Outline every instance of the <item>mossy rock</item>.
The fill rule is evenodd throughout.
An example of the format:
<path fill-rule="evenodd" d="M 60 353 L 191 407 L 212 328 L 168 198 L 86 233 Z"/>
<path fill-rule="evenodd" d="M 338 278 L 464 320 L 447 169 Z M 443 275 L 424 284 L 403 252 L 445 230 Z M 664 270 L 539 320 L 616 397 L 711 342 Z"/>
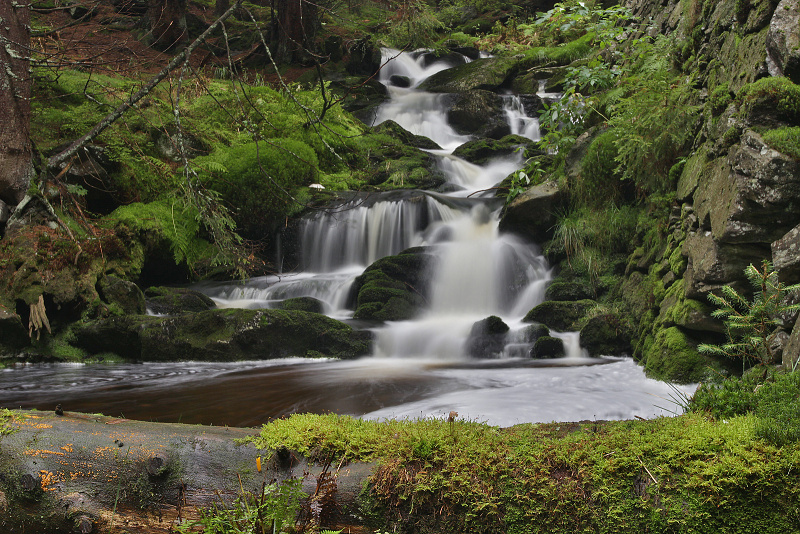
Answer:
<path fill-rule="evenodd" d="M 378 186 L 382 189 L 435 189 L 441 186 L 446 182 L 446 178 L 437 165 L 437 160 L 430 154 L 412 146 L 407 146 L 399 142 L 391 142 L 380 146 L 370 153 L 370 170 L 367 178 L 369 185 Z"/>
<path fill-rule="evenodd" d="M 369 353 L 371 342 L 369 333 L 355 330 L 345 324 L 320 314 L 301 311 L 225 309 L 206 311 L 171 317 L 134 316 L 116 317 L 95 321 L 75 330 L 76 345 L 91 354 L 109 352 L 117 354 L 127 359 L 146 361 L 228 361 L 323 356 L 339 358 L 355 358 Z"/>
<path fill-rule="evenodd" d="M 682 383 L 690 383 L 702 381 L 709 375 L 711 370 L 720 366 L 710 358 L 701 354 L 697 350 L 697 343 L 688 337 L 684 331 L 677 326 L 658 330 L 652 340 L 645 348 L 643 353 L 644 359 L 643 364 L 648 375 L 658 379 Z"/>
<path fill-rule="evenodd" d="M 142 291 L 135 283 L 121 279 L 113 275 L 109 275 L 100 279 L 97 286 L 99 295 L 103 301 L 112 306 L 116 306 L 122 313 L 135 315 L 140 314 L 144 314 L 146 310 L 145 297 Z"/>
<path fill-rule="evenodd" d="M 413 318 L 427 303 L 425 296 L 428 292 L 429 280 L 428 275 L 433 257 L 420 247 L 405 250 L 398 255 L 382 258 L 371 265 L 354 281 L 353 290 L 356 296 L 354 318 L 359 319 L 386 321 L 406 320 Z"/>
<path fill-rule="evenodd" d="M 594 290 L 588 280 L 585 283 L 572 281 L 555 281 L 547 286 L 545 293 L 545 299 L 551 301 L 573 301 L 591 299 L 594 295 Z"/>
<path fill-rule="evenodd" d="M 542 336 L 537 338 L 532 349 L 530 354 L 533 359 L 550 359 L 563 357 L 565 354 L 564 344 L 562 339 L 550 336 Z"/>
<path fill-rule="evenodd" d="M 471 135 L 476 137 L 498 139 L 511 134 L 511 130 L 503 111 L 504 103 L 500 96 L 492 92 L 484 90 L 468 90 L 454 96 L 453 101 L 447 114 L 448 122 L 456 132 L 462 135 Z"/>
<path fill-rule="evenodd" d="M 311 297 L 296 297 L 287 299 L 281 302 L 278 309 L 289 310 L 296 310 L 315 313 L 324 313 L 324 303 L 318 299 Z"/>
<path fill-rule="evenodd" d="M 22 349 L 30 344 L 27 328 L 23 324 L 21 318 L 17 314 L 7 311 L 0 307 L 0 356 L 9 355 L 15 355 Z"/>
<path fill-rule="evenodd" d="M 454 151 L 453 155 L 461 158 L 471 163 L 478 165 L 485 165 L 495 158 L 507 156 L 519 151 L 535 145 L 529 139 L 514 135 L 508 135 L 498 140 L 490 139 L 477 139 L 463 144 Z"/>
<path fill-rule="evenodd" d="M 392 120 L 387 120 L 378 125 L 373 128 L 374 132 L 391 136 L 406 145 L 421 149 L 427 149 L 440 150 L 441 148 L 437 143 L 425 136 L 414 134 L 405 129 L 396 122 Z"/>
<path fill-rule="evenodd" d="M 436 73 L 423 82 L 420 86 L 421 90 L 438 93 L 459 93 L 475 89 L 494 91 L 514 76 L 519 69 L 518 60 L 510 57 L 481 58 L 475 61 Z"/>
<path fill-rule="evenodd" d="M 590 318 L 580 332 L 580 345 L 587 350 L 591 356 L 630 354 L 631 350 L 630 335 L 618 316 L 614 314 L 605 314 Z"/>
<path fill-rule="evenodd" d="M 192 289 L 184 288 L 159 286 L 148 288 L 145 292 L 147 306 L 152 313 L 162 315 L 176 315 L 186 313 L 192 313 L 209 310 L 216 307 L 215 303 L 210 297 Z"/>
<path fill-rule="evenodd" d="M 506 342 L 506 335 L 509 330 L 509 326 L 500 318 L 496 316 L 490 316 L 473 324 L 468 338 L 465 344 L 465 351 L 468 356 L 475 358 L 495 358 L 502 355 Z"/>
<path fill-rule="evenodd" d="M 587 299 L 575 301 L 546 301 L 531 309 L 526 315 L 523 320 L 526 322 L 539 322 L 557 331 L 561 332 L 578 330 L 578 324 L 584 317 L 588 311 L 597 305 L 595 301 Z"/>

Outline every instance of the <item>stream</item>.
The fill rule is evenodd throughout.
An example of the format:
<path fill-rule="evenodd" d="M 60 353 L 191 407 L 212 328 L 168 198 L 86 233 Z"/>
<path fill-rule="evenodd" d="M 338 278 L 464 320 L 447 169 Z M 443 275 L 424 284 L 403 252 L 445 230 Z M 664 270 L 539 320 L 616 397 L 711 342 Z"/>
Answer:
<path fill-rule="evenodd" d="M 147 420 L 251 427 L 291 413 L 307 412 L 347 414 L 371 419 L 445 416 L 454 409 L 462 418 L 503 426 L 531 422 L 648 418 L 680 412 L 679 398 L 693 392 L 694 386 L 677 387 L 649 379 L 631 359 L 622 357 L 588 358 L 575 332 L 551 333 L 563 340 L 567 356 L 549 361 L 528 358 L 532 345 L 525 336 L 524 314 L 541 302 L 552 271 L 536 245 L 498 230 L 500 203 L 487 191 L 523 165 L 522 156 L 515 154 L 478 166 L 451 155 L 457 147 L 470 140 L 447 124 L 446 96 L 419 91 L 416 87 L 431 75 L 451 66 L 442 62 L 426 63 L 424 55 L 386 50 L 383 59 L 394 58 L 379 73 L 390 97 L 377 113 L 376 123 L 391 119 L 413 133 L 432 138 L 442 149 L 432 151 L 448 181 L 448 193 L 393 192 L 357 199 L 333 212 L 319 212 L 300 221 L 300 271 L 241 282 L 205 283 L 194 287 L 212 297 L 219 307 L 270 308 L 290 297 L 314 297 L 322 302 L 325 314 L 345 322 L 353 317 L 347 299 L 354 279 L 375 261 L 414 246 L 426 246 L 437 259 L 429 274 L 432 289 L 427 298 L 428 305 L 414 320 L 389 322 L 372 328 L 375 338 L 373 356 L 354 361 L 300 359 L 229 363 L 191 362 L 99 365 L 55 364 L 26 365 L 0 370 L 0 407 L 51 410 L 60 403 L 65 409 Z M 490 359 L 470 357 L 466 344 L 474 324 L 494 314 L 510 327 L 503 344 Z M 517 97 L 506 95 L 504 114 L 512 132 L 537 141 L 539 134 L 537 118 L 527 116 Z M 392 85 L 396 79 L 404 79 L 405 88 Z"/>

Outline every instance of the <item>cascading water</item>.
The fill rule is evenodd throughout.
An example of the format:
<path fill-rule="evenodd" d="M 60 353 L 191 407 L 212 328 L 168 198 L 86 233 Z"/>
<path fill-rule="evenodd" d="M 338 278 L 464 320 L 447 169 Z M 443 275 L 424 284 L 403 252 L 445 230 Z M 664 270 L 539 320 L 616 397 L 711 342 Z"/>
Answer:
<path fill-rule="evenodd" d="M 440 158 L 439 166 L 450 182 L 449 193 L 397 192 L 356 198 L 331 211 L 322 211 L 300 221 L 300 271 L 235 283 L 199 286 L 222 307 L 273 307 L 284 298 L 307 296 L 321 300 L 328 315 L 345 320 L 353 315 L 346 302 L 353 281 L 372 261 L 423 244 L 436 258 L 427 308 L 414 320 L 384 324 L 375 331 L 374 357 L 359 361 L 286 361 L 85 366 L 27 366 L 17 369 L 0 369 L 0 406 L 48 409 L 61 402 L 71 410 L 117 414 L 140 419 L 249 426 L 294 412 L 341 412 L 369 418 L 437 416 L 455 410 L 463 417 L 503 426 L 526 422 L 575 421 L 588 418 L 617 419 L 663 415 L 673 392 L 669 385 L 648 379 L 631 359 L 589 359 L 582 356 L 577 333 L 551 333 L 564 341 L 567 357 L 543 362 L 529 359 L 531 346 L 522 317 L 542 299 L 549 274 L 548 266 L 535 247 L 514 236 L 499 232 L 497 206 L 488 190 L 523 163 L 518 153 L 478 167 L 450 154 L 469 138 L 458 134 L 447 124 L 446 97 L 419 92 L 416 88 L 427 76 L 453 65 L 426 61 L 423 55 L 384 51 L 384 59 L 393 58 L 380 72 L 391 98 L 378 112 L 377 121 L 393 119 L 411 132 L 431 137 L 442 149 L 430 152 Z M 510 327 L 495 358 L 479 360 L 467 357 L 466 343 L 476 323 L 497 315 Z M 506 112 L 512 131 L 536 140 L 538 123 L 525 115 L 521 101 L 505 96 Z M 538 97 L 552 102 L 559 95 L 542 93 Z M 680 390 L 691 395 L 692 385 Z"/>

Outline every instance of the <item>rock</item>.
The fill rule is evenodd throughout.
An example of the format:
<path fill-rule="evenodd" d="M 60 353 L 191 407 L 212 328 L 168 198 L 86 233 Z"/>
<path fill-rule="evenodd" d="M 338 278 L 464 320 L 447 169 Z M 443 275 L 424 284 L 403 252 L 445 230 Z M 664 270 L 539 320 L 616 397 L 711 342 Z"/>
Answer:
<path fill-rule="evenodd" d="M 4 225 L 10 217 L 11 213 L 11 208 L 4 201 L 0 200 L 0 225 Z"/>
<path fill-rule="evenodd" d="M 500 230 L 506 232 L 514 232 L 527 237 L 538 243 L 542 243 L 548 240 L 552 234 L 552 229 L 557 221 L 556 213 L 563 207 L 566 197 L 555 182 L 546 182 L 530 188 L 512 200 L 505 208 L 500 223 Z"/>
<path fill-rule="evenodd" d="M 375 123 L 379 106 L 387 99 L 387 91 L 386 87 L 375 79 L 370 79 L 365 82 L 359 79 L 347 79 L 340 82 L 331 84 L 332 89 L 343 98 L 342 108 L 351 113 L 364 123 L 371 126 Z"/>
<path fill-rule="evenodd" d="M 28 330 L 23 324 L 20 316 L 0 306 L 0 355 L 15 355 L 19 351 L 30 344 L 30 339 L 28 335 Z"/>
<path fill-rule="evenodd" d="M 429 288 L 429 269 L 433 256 L 427 253 L 424 248 L 418 247 L 404 251 L 397 255 L 383 258 L 370 265 L 353 283 L 353 293 L 357 295 L 354 318 L 361 319 L 385 321 L 408 320 L 417 315 L 427 304 L 426 296 Z"/>
<path fill-rule="evenodd" d="M 563 341 L 559 338 L 548 336 L 542 336 L 537 338 L 530 353 L 531 358 L 536 359 L 546 359 L 559 358 L 565 356 L 565 351 Z"/>
<path fill-rule="evenodd" d="M 475 323 L 472 327 L 465 344 L 465 352 L 469 357 L 476 358 L 496 358 L 502 355 L 506 344 L 506 335 L 510 328 L 498 316 L 491 316 Z"/>
<path fill-rule="evenodd" d="M 422 66 L 427 67 L 436 63 L 443 63 L 451 67 L 465 64 L 467 61 L 467 56 L 452 50 L 446 53 L 442 53 L 438 54 L 435 52 L 424 50 L 417 53 L 422 59 Z"/>
<path fill-rule="evenodd" d="M 156 148 L 161 156 L 174 162 L 182 162 L 183 160 L 179 147 L 179 139 L 177 133 L 173 128 L 166 130 L 158 129 L 153 131 L 152 136 Z M 191 159 L 200 155 L 206 155 L 210 153 L 212 149 L 196 136 L 183 130 L 181 137 L 182 137 L 183 149 L 187 158 Z"/>
<path fill-rule="evenodd" d="M 498 140 L 492 139 L 476 139 L 463 144 L 454 151 L 453 155 L 476 165 L 483 165 L 498 157 L 508 156 L 527 147 L 535 146 L 535 144 L 526 138 L 514 135 L 508 135 Z"/>
<path fill-rule="evenodd" d="M 279 309 L 288 310 L 296 310 L 317 313 L 324 313 L 324 309 L 325 307 L 323 302 L 313 297 L 297 297 L 295 298 L 290 298 L 285 300 L 280 303 Z"/>
<path fill-rule="evenodd" d="M 575 301 L 546 301 L 531 309 L 526 315 L 523 320 L 525 322 L 538 322 L 547 326 L 552 329 L 562 332 L 577 330 L 577 323 L 585 316 L 586 312 L 597 305 L 595 301 L 587 299 Z"/>
<path fill-rule="evenodd" d="M 349 58 L 345 68 L 350 74 L 370 77 L 376 74 L 381 66 L 381 53 L 379 49 L 375 48 L 370 38 L 355 40 L 349 49 Z"/>
<path fill-rule="evenodd" d="M 389 135 L 400 141 L 405 145 L 421 149 L 427 149 L 440 150 L 441 148 L 436 142 L 424 136 L 414 134 L 405 129 L 393 120 L 387 120 L 374 127 L 373 130 L 376 133 L 381 133 Z"/>
<path fill-rule="evenodd" d="M 764 362 L 771 364 L 778 364 L 782 363 L 783 357 L 783 353 L 790 341 L 790 336 L 785 331 L 778 329 L 766 339 L 773 356 L 774 360 L 770 362 Z"/>
<path fill-rule="evenodd" d="M 32 227 L 42 225 L 53 229 L 57 228 L 52 209 L 45 200 L 38 195 L 34 196 L 26 195 L 11 213 L 6 223 L 5 232 L 5 238 L 11 238 L 28 227 Z"/>
<path fill-rule="evenodd" d="M 768 257 L 769 251 L 766 246 L 750 244 L 736 244 L 720 243 L 711 236 L 709 232 L 689 234 L 683 245 L 683 253 L 687 256 L 688 260 L 684 277 L 686 294 L 688 298 L 705 300 L 705 294 L 726 284 L 743 281 L 743 271 L 751 263 L 758 265 L 764 258 Z"/>
<path fill-rule="evenodd" d="M 572 301 L 590 299 L 594 297 L 594 289 L 587 283 L 567 282 L 555 281 L 548 286 L 545 293 L 545 299 L 551 301 Z"/>
<path fill-rule="evenodd" d="M 794 369 L 800 359 L 800 317 L 798 317 L 791 332 L 789 339 L 784 347 L 782 354 L 782 360 L 783 366 L 787 369 Z"/>
<path fill-rule="evenodd" d="M 182 361 L 186 360 L 227 361 L 323 356 L 341 358 L 354 358 L 368 354 L 370 350 L 370 336 L 368 332 L 355 331 L 349 326 L 323 315 L 301 311 L 225 309 L 199 312 L 170 317 L 136 316 L 115 317 L 94 321 L 75 329 L 75 345 L 90 353 L 112 352 L 128 359 L 144 361 Z"/>
<path fill-rule="evenodd" d="M 772 76 L 785 76 L 789 78 L 795 83 L 800 84 L 800 34 L 797 30 L 800 25 L 800 6 L 796 0 L 781 0 L 775 10 L 771 19 L 767 36 L 767 65 Z"/>
<path fill-rule="evenodd" d="M 214 301 L 206 295 L 200 292 L 186 288 L 157 286 L 146 289 L 144 294 L 146 298 L 146 307 L 152 313 L 159 315 L 177 315 L 187 313 L 193 313 L 210 310 L 216 307 Z"/>
<path fill-rule="evenodd" d="M 800 224 L 787 233 L 782 237 L 771 244 L 772 258 L 773 267 L 778 273 L 780 280 L 786 282 L 793 282 L 800 279 Z"/>
<path fill-rule="evenodd" d="M 411 87 L 411 79 L 407 76 L 396 75 L 392 75 L 389 80 L 390 84 L 396 87 L 407 88 Z"/>
<path fill-rule="evenodd" d="M 643 363 L 646 373 L 655 378 L 682 383 L 700 382 L 709 374 L 709 370 L 719 366 L 715 362 L 697 351 L 697 343 L 691 339 L 678 327 L 657 330 L 654 338 L 647 343 L 643 352 L 644 356 Z"/>
<path fill-rule="evenodd" d="M 474 135 L 478 137 L 486 137 L 494 139 L 499 139 L 512 133 L 503 113 L 503 100 L 499 95 L 485 90 L 469 90 L 457 95 L 448 112 L 448 121 L 455 131 L 462 135 Z"/>
<path fill-rule="evenodd" d="M 419 86 L 421 90 L 440 93 L 459 93 L 472 90 L 481 90 L 494 91 L 498 89 L 515 75 L 518 69 L 518 60 L 514 58 L 504 57 L 478 59 L 472 62 L 439 72 L 430 77 Z"/>
<path fill-rule="evenodd" d="M 580 339 L 581 347 L 585 348 L 591 356 L 630 354 L 631 350 L 630 336 L 622 324 L 619 317 L 614 314 L 606 314 L 592 317 L 580 331 Z"/>
<path fill-rule="evenodd" d="M 133 315 L 144 314 L 146 310 L 145 297 L 141 290 L 135 283 L 123 280 L 113 275 L 107 275 L 99 280 L 97 289 L 101 299 L 110 305 L 115 306 L 123 313 Z"/>

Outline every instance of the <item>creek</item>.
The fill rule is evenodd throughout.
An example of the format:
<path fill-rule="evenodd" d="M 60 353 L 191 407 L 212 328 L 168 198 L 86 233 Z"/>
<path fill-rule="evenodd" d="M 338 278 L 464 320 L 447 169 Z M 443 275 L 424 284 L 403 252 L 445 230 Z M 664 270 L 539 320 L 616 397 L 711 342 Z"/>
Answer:
<path fill-rule="evenodd" d="M 517 423 L 653 417 L 680 410 L 672 397 L 692 392 L 692 386 L 677 388 L 647 378 L 631 359 L 617 357 L 589 358 L 581 348 L 577 333 L 551 333 L 564 341 L 566 357 L 550 360 L 532 360 L 523 316 L 542 300 L 552 271 L 536 245 L 498 230 L 501 201 L 494 197 L 493 187 L 522 165 L 522 155 L 514 154 L 477 166 L 451 154 L 471 137 L 457 133 L 447 122 L 447 95 L 426 93 L 416 88 L 424 79 L 452 65 L 430 60 L 426 55 L 385 50 L 384 59 L 392 58 L 379 73 L 387 88 L 390 97 L 377 112 L 376 121 L 394 120 L 410 132 L 432 138 L 442 149 L 433 151 L 448 182 L 445 192 L 401 191 L 357 197 L 334 210 L 318 212 L 301 220 L 299 266 L 295 272 L 252 279 L 244 283 L 204 283 L 195 287 L 213 298 L 219 307 L 270 308 L 290 297 L 312 297 L 321 301 L 326 315 L 349 322 L 353 314 L 350 290 L 356 277 L 375 260 L 421 245 L 437 259 L 427 277 L 431 283 L 426 307 L 413 319 L 369 326 L 375 337 L 373 356 L 355 361 L 311 360 L 223 363 L 196 362 L 101 365 L 29 365 L 0 371 L 0 406 L 51 409 L 60 402 L 65 409 L 156 421 L 248 426 L 296 412 L 334 412 L 372 418 L 442 416 L 455 409 L 464 418 L 505 426 Z M 490 358 L 472 358 L 467 343 L 475 323 L 491 316 L 500 317 L 510 330 Z M 538 120 L 527 115 L 517 96 L 504 96 L 504 115 L 512 132 L 535 140 L 539 137 Z"/>

